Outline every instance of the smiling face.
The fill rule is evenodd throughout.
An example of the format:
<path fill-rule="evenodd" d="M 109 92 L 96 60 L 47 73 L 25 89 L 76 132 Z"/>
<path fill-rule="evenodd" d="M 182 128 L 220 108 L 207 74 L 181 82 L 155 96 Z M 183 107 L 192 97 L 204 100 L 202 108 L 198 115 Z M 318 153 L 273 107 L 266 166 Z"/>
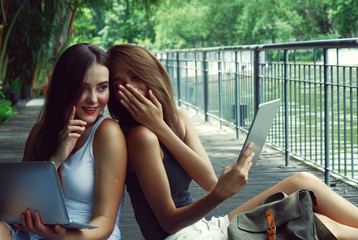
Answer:
<path fill-rule="evenodd" d="M 86 72 L 83 83 L 83 89 L 79 99 L 76 104 L 76 113 L 75 118 L 83 120 L 89 124 L 93 124 L 96 120 L 105 107 L 109 99 L 109 72 L 108 68 L 102 65 L 96 63 L 91 65 Z"/>
<path fill-rule="evenodd" d="M 148 88 L 145 82 L 131 71 L 122 65 L 120 64 L 115 64 L 113 70 L 112 74 L 113 78 L 113 86 L 110 87 L 113 87 L 116 91 L 118 90 L 118 86 L 121 85 L 129 84 L 135 88 L 143 95 L 147 97 L 148 93 Z"/>

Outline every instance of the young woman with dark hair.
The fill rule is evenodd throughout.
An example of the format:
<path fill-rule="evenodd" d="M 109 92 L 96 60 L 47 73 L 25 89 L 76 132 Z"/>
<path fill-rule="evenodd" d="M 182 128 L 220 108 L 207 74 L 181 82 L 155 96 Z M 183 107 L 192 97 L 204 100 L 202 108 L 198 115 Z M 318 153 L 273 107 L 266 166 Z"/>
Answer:
<path fill-rule="evenodd" d="M 137 221 L 141 229 L 143 236 L 147 239 L 227 239 L 227 228 L 234 215 L 251 209 L 260 205 L 265 198 L 276 192 L 282 191 L 289 194 L 301 189 L 311 189 L 315 194 L 318 201 L 318 206 L 314 207 L 315 214 L 331 231 L 339 239 L 358 239 L 358 208 L 334 192 L 319 179 L 310 173 L 299 173 L 288 178 L 243 204 L 225 216 L 208 220 L 203 217 L 221 203 L 240 191 L 246 185 L 253 155 L 250 144 L 239 161 L 232 164 L 224 169 L 218 180 L 215 174 L 213 168 L 190 119 L 184 111 L 177 110 L 175 106 L 173 92 L 169 77 L 161 63 L 147 50 L 138 46 L 124 44 L 111 47 L 107 52 L 111 60 L 111 71 L 110 80 L 111 94 L 109 102 L 109 109 L 113 118 L 117 119 L 125 131 L 127 140 L 128 158 L 128 167 L 126 183 Z M 202 188 L 209 192 L 206 196 L 194 202 L 188 189 L 191 179 L 195 180 Z"/>
<path fill-rule="evenodd" d="M 101 48 L 88 44 L 77 44 L 68 48 L 61 56 L 57 62 L 53 73 L 45 103 L 39 120 L 34 126 L 31 131 L 26 144 L 23 161 L 53 161 L 56 165 L 63 189 L 67 209 L 71 219 L 99 227 L 94 229 L 67 229 L 60 225 L 51 226 L 42 224 L 40 213 L 24 209 L 21 218 L 21 224 L 8 225 L 0 222 L 0 239 L 87 239 L 120 239 L 119 221 L 127 164 L 127 157 L 125 137 L 118 124 L 110 118 L 101 115 L 109 99 L 109 64 L 107 55 Z"/>

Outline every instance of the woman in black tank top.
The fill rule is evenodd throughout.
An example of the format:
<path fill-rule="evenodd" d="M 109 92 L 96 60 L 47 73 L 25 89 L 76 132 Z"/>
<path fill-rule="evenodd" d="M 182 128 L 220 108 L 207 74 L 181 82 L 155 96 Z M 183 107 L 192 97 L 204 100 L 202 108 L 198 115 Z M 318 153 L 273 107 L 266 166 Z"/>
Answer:
<path fill-rule="evenodd" d="M 253 144 L 249 145 L 240 160 L 226 167 L 218 180 L 209 159 L 195 131 L 193 124 L 186 113 L 176 109 L 172 85 L 168 74 L 160 62 L 147 50 L 138 46 L 122 44 L 111 47 L 108 51 L 112 63 L 110 79 L 111 95 L 108 106 L 111 114 L 127 132 L 127 141 L 129 161 L 129 173 L 126 181 L 136 214 L 136 218 L 146 239 L 162 239 L 195 224 L 218 205 L 238 192 L 246 185 L 253 155 L 252 150 Z M 235 209 L 227 215 L 228 220 L 232 219 L 234 215 L 248 210 L 260 205 L 265 198 L 274 193 L 280 191 L 290 194 L 301 189 L 308 189 L 313 191 L 321 204 L 314 209 L 315 213 L 337 237 L 358 238 L 358 208 L 351 204 L 331 190 L 318 178 L 308 173 L 298 173 L 286 179 Z M 180 177 L 181 171 L 194 180 L 209 193 L 199 200 L 193 202 L 189 193 L 185 193 L 183 204 L 179 207 L 176 192 L 177 186 L 187 186 L 187 177 L 175 179 L 176 173 Z M 167 155 L 175 162 L 175 166 L 167 167 Z"/>

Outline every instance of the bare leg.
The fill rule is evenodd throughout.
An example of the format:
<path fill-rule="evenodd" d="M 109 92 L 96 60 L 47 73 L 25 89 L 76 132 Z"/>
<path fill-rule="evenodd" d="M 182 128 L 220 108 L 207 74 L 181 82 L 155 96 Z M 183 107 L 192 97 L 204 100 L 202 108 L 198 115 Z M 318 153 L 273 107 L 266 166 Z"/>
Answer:
<path fill-rule="evenodd" d="M 312 190 L 317 198 L 318 206 L 314 208 L 314 212 L 319 213 L 341 224 L 355 228 L 358 228 L 358 208 L 332 190 L 323 182 L 320 179 L 309 173 L 298 173 L 282 181 L 276 185 L 253 198 L 240 206 L 229 214 L 230 221 L 235 214 L 241 213 L 260 205 L 264 199 L 276 192 L 282 191 L 289 195 L 298 190 L 303 189 Z"/>
<path fill-rule="evenodd" d="M 338 223 L 327 217 L 323 215 L 315 213 L 317 214 L 315 214 L 324 224 L 332 233 L 337 239 L 342 240 L 357 240 L 358 238 L 358 228 L 355 228 L 351 227 Z"/>
<path fill-rule="evenodd" d="M 10 230 L 6 224 L 0 221 L 0 239 L 3 240 L 12 240 L 12 234 Z"/>

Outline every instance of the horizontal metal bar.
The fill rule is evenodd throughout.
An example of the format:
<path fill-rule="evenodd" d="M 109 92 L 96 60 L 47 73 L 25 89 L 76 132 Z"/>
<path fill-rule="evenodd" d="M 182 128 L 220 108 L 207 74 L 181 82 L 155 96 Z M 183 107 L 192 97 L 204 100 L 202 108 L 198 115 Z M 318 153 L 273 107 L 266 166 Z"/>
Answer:
<path fill-rule="evenodd" d="M 311 41 L 291 42 L 270 44 L 250 45 L 231 46 L 217 47 L 204 48 L 186 49 L 164 50 L 155 51 L 153 52 L 157 54 L 164 53 L 173 53 L 194 52 L 204 52 L 202 51 L 211 52 L 217 51 L 244 50 L 286 50 L 303 49 L 312 48 L 310 49 L 321 48 L 339 48 L 358 47 L 358 38 L 348 38 L 346 39 L 323 40 Z"/>

